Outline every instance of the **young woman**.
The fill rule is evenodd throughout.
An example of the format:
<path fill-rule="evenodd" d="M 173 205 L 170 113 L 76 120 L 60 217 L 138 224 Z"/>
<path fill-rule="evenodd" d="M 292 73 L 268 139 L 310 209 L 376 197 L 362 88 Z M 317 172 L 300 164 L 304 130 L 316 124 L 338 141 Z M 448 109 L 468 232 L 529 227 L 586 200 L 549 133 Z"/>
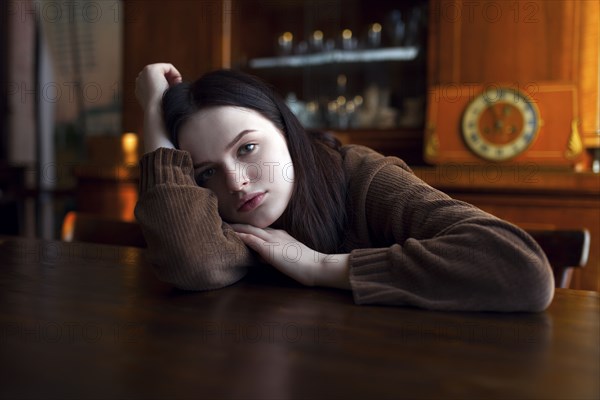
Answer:
<path fill-rule="evenodd" d="M 543 252 L 533 239 L 517 227 L 465 203 L 454 200 L 418 179 L 399 158 L 384 156 L 360 145 L 339 146 L 334 140 L 305 131 L 284 103 L 268 85 L 243 73 L 225 70 L 209 73 L 192 83 L 182 83 L 182 76 L 172 64 L 155 64 L 145 67 L 137 78 L 136 95 L 144 110 L 144 134 L 145 154 L 141 160 L 141 187 L 136 213 L 148 244 L 148 252 L 159 278 L 185 290 L 217 289 L 237 282 L 258 262 L 267 263 L 304 285 L 333 287 L 350 290 L 357 304 L 411 305 L 430 309 L 453 310 L 535 311 L 546 309 L 554 294 L 553 274 Z"/>

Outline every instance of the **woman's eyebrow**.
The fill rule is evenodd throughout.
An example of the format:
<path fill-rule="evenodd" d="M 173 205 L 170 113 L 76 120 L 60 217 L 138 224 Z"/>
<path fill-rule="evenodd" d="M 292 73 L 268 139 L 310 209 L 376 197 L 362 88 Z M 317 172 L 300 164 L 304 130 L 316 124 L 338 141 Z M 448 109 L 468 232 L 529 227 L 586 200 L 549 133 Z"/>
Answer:
<path fill-rule="evenodd" d="M 238 141 L 239 142 L 246 134 L 253 132 L 255 132 L 256 131 L 252 129 L 248 129 L 242 131 L 235 136 L 232 141 L 228 144 L 227 145 L 225 149 L 227 151 L 234 147 Z M 209 161 L 203 161 L 205 162 L 195 163 L 193 164 L 193 168 L 196 169 L 200 168 L 206 165 L 213 164 L 213 162 Z"/>
<path fill-rule="evenodd" d="M 226 147 L 226 150 L 230 150 L 231 148 L 235 146 L 236 143 L 240 141 L 242 137 L 249 133 L 253 132 L 256 130 L 249 129 L 241 131 Z"/>

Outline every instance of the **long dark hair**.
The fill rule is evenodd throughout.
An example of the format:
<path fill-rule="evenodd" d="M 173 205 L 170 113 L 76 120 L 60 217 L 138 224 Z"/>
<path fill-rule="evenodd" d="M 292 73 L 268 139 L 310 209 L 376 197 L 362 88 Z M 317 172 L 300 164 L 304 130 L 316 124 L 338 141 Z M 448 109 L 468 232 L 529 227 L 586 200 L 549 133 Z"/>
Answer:
<path fill-rule="evenodd" d="M 218 70 L 204 75 L 194 82 L 177 84 L 168 89 L 163 97 L 163 108 L 165 124 L 173 142 L 178 149 L 178 134 L 181 127 L 190 116 L 203 109 L 216 106 L 232 106 L 255 110 L 269 120 L 284 134 L 294 167 L 294 191 L 289 204 L 280 221 L 283 228 L 298 240 L 317 251 L 327 253 L 338 252 L 343 240 L 346 219 L 345 206 L 346 188 L 341 156 L 338 142 L 316 132 L 307 132 L 282 99 L 270 85 L 255 77 L 241 72 L 230 70 Z"/>

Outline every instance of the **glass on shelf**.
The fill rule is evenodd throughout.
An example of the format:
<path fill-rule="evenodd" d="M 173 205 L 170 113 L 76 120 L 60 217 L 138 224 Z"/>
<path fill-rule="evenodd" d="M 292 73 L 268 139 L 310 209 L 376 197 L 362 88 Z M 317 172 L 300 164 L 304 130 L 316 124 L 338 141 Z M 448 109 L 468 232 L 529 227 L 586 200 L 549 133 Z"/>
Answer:
<path fill-rule="evenodd" d="M 372 48 L 377 48 L 381 46 L 381 34 L 382 28 L 381 24 L 377 23 L 372 23 L 374 24 L 371 24 L 368 30 L 367 37 L 367 47 Z"/>
<path fill-rule="evenodd" d="M 386 23 L 385 30 L 389 38 L 391 45 L 395 47 L 402 46 L 404 42 L 405 30 L 405 24 L 402 18 L 402 13 L 398 10 L 394 10 L 388 15 Z"/>
<path fill-rule="evenodd" d="M 315 30 L 311 36 L 310 41 L 310 50 L 314 52 L 322 52 L 324 49 L 324 36 L 322 31 L 320 30 Z"/>
<path fill-rule="evenodd" d="M 341 48 L 344 50 L 354 50 L 358 48 L 358 42 L 356 38 L 352 36 L 354 35 L 350 29 L 344 29 L 341 34 Z"/>
<path fill-rule="evenodd" d="M 293 49 L 293 34 L 290 32 L 284 32 L 283 34 L 279 36 L 278 41 L 278 53 L 283 56 L 291 54 Z"/>

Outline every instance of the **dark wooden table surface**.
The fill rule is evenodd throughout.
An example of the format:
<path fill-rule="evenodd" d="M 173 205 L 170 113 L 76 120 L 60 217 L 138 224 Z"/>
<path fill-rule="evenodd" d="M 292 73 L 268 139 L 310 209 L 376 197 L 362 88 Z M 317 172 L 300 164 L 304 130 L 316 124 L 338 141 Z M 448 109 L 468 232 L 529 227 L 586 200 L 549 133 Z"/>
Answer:
<path fill-rule="evenodd" d="M 600 397 L 599 295 L 595 292 L 558 290 L 550 308 L 544 313 L 458 313 L 425 311 L 413 308 L 354 305 L 350 294 L 344 291 L 305 288 L 277 275 L 254 271 L 247 279 L 226 289 L 206 292 L 182 292 L 156 280 L 140 249 L 0 237 L 0 398 L 250 398 L 254 399 L 317 398 L 477 398 L 596 399 Z"/>

